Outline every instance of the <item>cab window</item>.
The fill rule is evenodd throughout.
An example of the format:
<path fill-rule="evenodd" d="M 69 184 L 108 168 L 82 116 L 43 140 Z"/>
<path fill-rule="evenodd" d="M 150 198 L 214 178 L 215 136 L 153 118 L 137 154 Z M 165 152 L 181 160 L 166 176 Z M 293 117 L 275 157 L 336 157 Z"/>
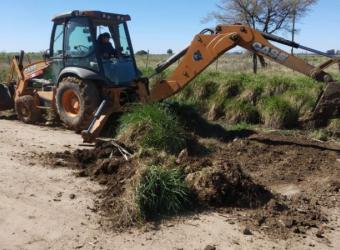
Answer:
<path fill-rule="evenodd" d="M 89 20 L 86 18 L 81 17 L 77 18 L 74 18 L 69 21 L 66 26 L 66 30 L 65 41 L 64 46 L 65 46 L 66 66 L 76 66 L 88 68 L 98 71 L 99 69 L 95 52 L 95 43 L 93 40 Z"/>
<path fill-rule="evenodd" d="M 64 24 L 57 24 L 55 27 L 54 36 L 52 46 L 52 54 L 51 52 L 52 57 L 59 58 L 63 56 L 63 47 L 64 29 Z"/>
<path fill-rule="evenodd" d="M 94 47 L 89 26 L 88 20 L 84 18 L 76 18 L 74 19 L 73 19 L 67 23 L 67 35 L 66 33 L 67 41 L 66 52 L 67 56 L 72 57 L 83 57 L 89 55 L 90 52 L 93 51 Z"/>

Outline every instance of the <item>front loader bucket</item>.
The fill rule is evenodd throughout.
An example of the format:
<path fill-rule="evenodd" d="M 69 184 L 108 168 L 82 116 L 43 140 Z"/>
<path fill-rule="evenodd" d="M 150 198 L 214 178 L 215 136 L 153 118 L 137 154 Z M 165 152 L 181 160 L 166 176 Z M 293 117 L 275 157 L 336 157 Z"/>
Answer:
<path fill-rule="evenodd" d="M 14 108 L 14 101 L 11 93 L 8 87 L 4 84 L 0 84 L 0 111 L 2 111 L 9 110 Z"/>
<path fill-rule="evenodd" d="M 320 96 L 320 97 L 314 109 L 312 116 L 312 120 L 315 120 L 327 122 L 329 119 L 336 118 L 340 118 L 340 83 L 332 82 L 328 83 L 326 87 Z"/>

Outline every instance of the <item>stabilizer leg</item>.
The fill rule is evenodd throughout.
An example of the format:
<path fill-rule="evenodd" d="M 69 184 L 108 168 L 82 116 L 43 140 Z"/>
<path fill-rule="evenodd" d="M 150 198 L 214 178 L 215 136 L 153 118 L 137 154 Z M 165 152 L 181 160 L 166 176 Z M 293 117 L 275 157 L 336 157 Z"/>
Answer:
<path fill-rule="evenodd" d="M 86 143 L 90 143 L 95 141 L 95 139 L 99 136 L 101 131 L 106 123 L 111 114 L 113 113 L 114 109 L 109 107 L 114 106 L 107 100 L 103 100 L 99 107 L 98 108 L 88 129 L 87 130 L 83 130 L 81 134 L 84 142 Z"/>

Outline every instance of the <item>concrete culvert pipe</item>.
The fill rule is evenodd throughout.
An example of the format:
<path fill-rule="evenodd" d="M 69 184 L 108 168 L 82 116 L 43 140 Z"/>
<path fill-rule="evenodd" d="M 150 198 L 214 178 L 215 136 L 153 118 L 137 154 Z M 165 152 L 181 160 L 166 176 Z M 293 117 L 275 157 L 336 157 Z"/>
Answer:
<path fill-rule="evenodd" d="M 4 84 L 0 84 L 0 111 L 3 111 L 8 110 L 14 108 L 14 102 L 11 94 L 8 87 Z"/>

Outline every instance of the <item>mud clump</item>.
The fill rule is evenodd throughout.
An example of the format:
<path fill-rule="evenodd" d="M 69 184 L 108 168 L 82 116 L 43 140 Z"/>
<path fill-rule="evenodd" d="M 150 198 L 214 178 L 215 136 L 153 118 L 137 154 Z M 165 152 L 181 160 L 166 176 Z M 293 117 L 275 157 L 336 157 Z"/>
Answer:
<path fill-rule="evenodd" d="M 276 197 L 268 202 L 262 209 L 249 212 L 247 218 L 249 224 L 252 224 L 253 227 L 265 232 L 273 237 L 288 238 L 291 233 L 298 234 L 306 234 L 307 231 L 312 228 L 318 228 L 323 224 L 328 222 L 328 220 L 321 210 L 306 197 L 302 196 L 298 196 L 291 199 L 277 194 Z"/>
<path fill-rule="evenodd" d="M 186 180 L 189 185 L 194 192 L 197 198 L 197 200 L 201 205 L 228 206 L 232 206 L 252 208 L 260 206 L 266 203 L 271 197 L 271 193 L 262 186 L 255 184 L 252 179 L 243 172 L 239 165 L 233 165 L 222 163 L 222 164 L 215 166 L 204 168 L 202 170 L 188 174 Z"/>

